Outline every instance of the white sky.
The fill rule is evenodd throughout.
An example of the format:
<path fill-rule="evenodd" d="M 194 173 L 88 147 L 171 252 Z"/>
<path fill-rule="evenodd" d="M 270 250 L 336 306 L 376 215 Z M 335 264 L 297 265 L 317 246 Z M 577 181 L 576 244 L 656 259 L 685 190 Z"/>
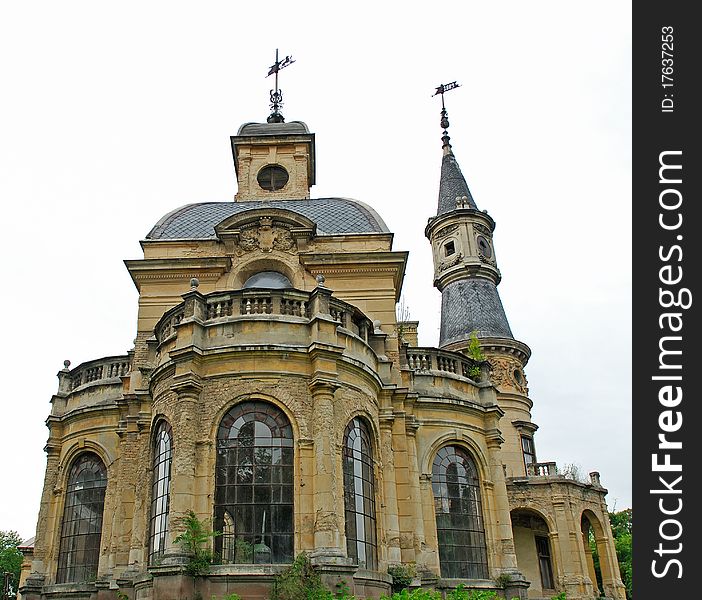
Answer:
<path fill-rule="evenodd" d="M 277 47 L 297 61 L 280 74 L 286 120 L 304 120 L 317 137 L 317 183 L 312 196 L 352 196 L 374 206 L 395 233 L 395 249 L 411 251 L 403 292 L 412 318 L 420 320 L 420 344 L 437 345 L 441 296 L 432 286 L 431 253 L 422 230 L 436 209 L 441 153 L 440 100 L 431 96 L 436 85 L 456 80 L 463 86 L 446 96 L 453 147 L 477 204 L 496 220 L 495 245 L 503 280 L 499 289 L 515 337 L 531 346 L 533 356 L 527 367 L 539 460 L 579 464 L 584 473 L 599 469 L 611 509 L 631 507 L 631 23 L 629 2 L 450 2 L 258 3 L 243 11 L 240 2 L 102 2 L 87 1 L 3 3 L 0 12 L 0 197 L 2 203 L 3 345 L 3 409 L 0 419 L 0 530 L 13 529 L 26 538 L 34 534 L 45 468 L 46 420 L 64 358 L 73 364 L 130 350 L 135 335 L 137 294 L 122 261 L 141 257 L 139 242 L 163 214 L 186 203 L 231 200 L 236 189 L 229 139 L 243 122 L 266 120 L 272 78 L 264 79 Z"/>

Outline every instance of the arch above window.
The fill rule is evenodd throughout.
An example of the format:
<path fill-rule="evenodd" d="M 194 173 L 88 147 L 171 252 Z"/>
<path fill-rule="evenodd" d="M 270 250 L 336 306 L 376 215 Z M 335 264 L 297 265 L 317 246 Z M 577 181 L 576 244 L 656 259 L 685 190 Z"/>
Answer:
<path fill-rule="evenodd" d="M 107 485 L 107 473 L 103 461 L 94 453 L 82 453 L 74 460 L 70 468 L 67 482 L 59 548 L 57 583 L 92 581 L 96 578 L 99 559 L 105 493 Z"/>
<path fill-rule="evenodd" d="M 243 289 L 254 288 L 283 289 L 294 287 L 293 286 L 289 279 L 284 275 L 276 271 L 261 271 L 248 278 L 242 287 Z"/>
<path fill-rule="evenodd" d="M 486 542 L 482 510 L 479 478 L 476 466 L 470 454 L 463 447 L 450 445 L 442 448 L 438 451 L 433 462 L 432 481 L 435 509 L 440 565 L 442 577 L 451 578 L 484 579 L 488 576 Z"/>

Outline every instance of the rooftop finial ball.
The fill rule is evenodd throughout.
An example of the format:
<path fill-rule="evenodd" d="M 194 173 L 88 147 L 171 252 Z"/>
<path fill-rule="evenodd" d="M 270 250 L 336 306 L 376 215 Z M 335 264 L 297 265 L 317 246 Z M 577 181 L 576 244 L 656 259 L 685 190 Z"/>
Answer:
<path fill-rule="evenodd" d="M 190 284 L 191 288 L 197 288 L 199 285 L 199 281 L 197 278 L 193 278 L 190 280 Z"/>
<path fill-rule="evenodd" d="M 64 368 L 68 369 L 72 361 L 68 360 L 64 360 L 63 365 L 64 363 Z"/>

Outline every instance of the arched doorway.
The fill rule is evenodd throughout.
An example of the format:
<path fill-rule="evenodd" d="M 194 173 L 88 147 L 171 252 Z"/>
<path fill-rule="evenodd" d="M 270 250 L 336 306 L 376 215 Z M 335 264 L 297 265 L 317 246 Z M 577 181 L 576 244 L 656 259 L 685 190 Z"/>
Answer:
<path fill-rule="evenodd" d="M 554 550 L 551 541 L 551 534 L 548 524 L 542 515 L 534 511 L 526 509 L 515 509 L 511 513 L 513 536 L 517 558 L 518 568 L 530 582 L 529 597 L 550 597 L 556 594 L 558 586 L 554 557 Z"/>

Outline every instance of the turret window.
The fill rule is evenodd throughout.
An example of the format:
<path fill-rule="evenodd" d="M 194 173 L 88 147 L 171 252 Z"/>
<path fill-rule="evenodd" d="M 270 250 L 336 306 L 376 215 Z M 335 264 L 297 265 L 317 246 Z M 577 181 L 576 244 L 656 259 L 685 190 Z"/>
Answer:
<path fill-rule="evenodd" d="M 287 183 L 289 179 L 288 173 L 281 165 L 269 165 L 264 167 L 258 172 L 257 179 L 259 186 L 263 189 L 269 191 L 276 191 L 282 189 Z"/>
<path fill-rule="evenodd" d="M 455 248 L 455 244 L 452 240 L 444 245 L 444 252 L 446 257 L 453 255 L 456 251 Z"/>
<path fill-rule="evenodd" d="M 480 251 L 486 258 L 492 258 L 492 249 L 489 242 L 486 238 L 482 236 L 478 236 L 477 241 Z"/>
<path fill-rule="evenodd" d="M 486 544 L 481 502 L 480 484 L 476 466 L 471 456 L 460 446 L 448 446 L 439 450 L 433 463 L 432 478 L 441 575 L 446 578 L 484 579 L 488 577 Z"/>
<path fill-rule="evenodd" d="M 529 475 L 530 465 L 534 464 L 536 461 L 535 445 L 532 437 L 526 436 L 521 436 L 521 442 L 522 448 L 525 467 L 527 475 Z"/>

